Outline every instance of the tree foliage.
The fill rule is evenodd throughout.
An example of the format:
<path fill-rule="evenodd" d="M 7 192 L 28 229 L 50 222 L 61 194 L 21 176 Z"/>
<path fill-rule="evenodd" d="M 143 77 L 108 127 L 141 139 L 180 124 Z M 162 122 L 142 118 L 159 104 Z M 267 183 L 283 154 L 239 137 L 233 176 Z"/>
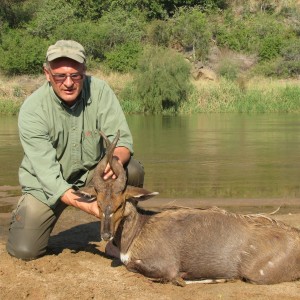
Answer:
<path fill-rule="evenodd" d="M 131 11 L 130 13 L 119 8 L 115 9 L 117 10 L 105 12 L 99 22 L 107 28 L 107 33 L 109 40 L 107 41 L 111 48 L 112 48 L 116 45 L 131 42 L 136 42 L 141 41 L 144 35 L 145 25 L 145 21 L 143 13 L 136 10 Z"/>
<path fill-rule="evenodd" d="M 212 45 L 222 48 L 227 48 L 235 52 L 240 52 L 256 56 L 265 73 L 280 74 L 290 73 L 276 71 L 281 63 L 286 63 L 292 71 L 293 76 L 297 76 L 299 70 L 296 60 L 290 59 L 286 49 L 293 49 L 293 44 L 298 40 L 300 31 L 300 9 L 290 1 L 277 1 L 273 0 L 252 2 L 246 1 L 212 0 L 70 0 L 63 1 L 56 0 L 2 0 L 0 7 L 0 52 L 10 57 L 10 64 L 5 57 L 0 58 L 0 69 L 10 73 L 25 73 L 29 70 L 36 70 L 43 63 L 44 55 L 40 55 L 40 51 L 59 39 L 73 39 L 83 44 L 88 56 L 88 61 L 98 63 L 104 63 L 112 69 L 125 72 L 136 68 L 139 52 L 138 48 L 150 45 L 170 48 L 181 45 L 186 56 L 192 54 L 193 60 L 200 60 L 206 63 Z M 32 51 L 26 52 L 19 49 L 22 39 L 24 35 L 24 44 L 37 51 L 36 57 L 33 56 Z M 19 54 L 13 57 L 10 52 Z M 265 72 L 270 65 L 270 72 Z"/>
<path fill-rule="evenodd" d="M 137 67 L 138 60 L 142 52 L 142 45 L 139 43 L 134 42 L 130 42 L 128 43 L 122 44 L 114 48 L 114 50 L 110 51 L 106 54 L 106 65 L 111 69 L 115 70 L 119 72 L 129 72 L 133 70 Z"/>
<path fill-rule="evenodd" d="M 172 19 L 170 19 L 172 34 L 175 40 L 179 41 L 186 48 L 190 48 L 192 49 L 194 61 L 197 59 L 201 59 L 205 58 L 209 50 L 210 44 L 211 33 L 209 28 L 205 14 L 201 12 L 198 7 L 190 8 L 181 8 L 177 11 Z"/>
<path fill-rule="evenodd" d="M 53 31 L 59 26 L 66 23 L 70 20 L 76 21 L 75 16 L 75 8 L 71 4 L 58 0 L 45 0 L 37 12 L 35 18 L 28 24 L 27 28 L 30 33 L 36 36 L 43 38 L 50 38 Z"/>
<path fill-rule="evenodd" d="M 51 41 L 54 42 L 55 40 L 66 39 L 72 39 L 77 41 L 83 45 L 87 54 L 88 58 L 95 59 L 100 61 L 104 59 L 104 53 L 109 50 L 109 42 L 108 44 L 109 34 L 106 25 L 98 22 L 94 22 L 89 20 L 78 23 L 71 20 L 69 22 L 62 24 L 56 28 L 52 35 Z"/>
<path fill-rule="evenodd" d="M 6 23 L 11 28 L 17 28 L 23 24 L 29 22 L 32 18 L 34 15 L 35 10 L 39 1 L 40 0 L 1 0 L 0 11 L 0 24 Z"/>
<path fill-rule="evenodd" d="M 164 19 L 168 17 L 172 17 L 178 8 L 183 7 L 189 7 L 200 6 L 204 8 L 207 7 L 222 8 L 226 8 L 226 0 L 116 0 L 112 1 L 106 0 L 101 2 L 104 10 L 108 10 L 113 11 L 117 8 L 121 8 L 122 10 L 130 12 L 137 9 L 142 12 L 144 12 L 149 20 L 158 19 Z"/>
<path fill-rule="evenodd" d="M 289 26 L 285 23 L 284 19 L 276 15 L 263 13 L 259 13 L 254 16 L 252 15 L 246 15 L 241 18 L 236 17 L 230 12 L 228 13 L 224 13 L 224 18 L 223 22 L 214 28 L 214 33 L 218 45 L 227 47 L 235 51 L 250 53 L 258 53 L 258 54 L 262 60 L 269 59 L 279 54 L 281 49 L 284 45 L 283 40 L 288 40 L 293 37 L 293 32 Z"/>
<path fill-rule="evenodd" d="M 19 29 L 20 30 L 10 30 L 2 36 L 2 44 L 0 50 L 0 65 L 2 70 L 7 73 L 11 75 L 22 74 L 37 74 L 41 72 L 42 65 L 41 62 L 44 61 L 47 47 L 47 41 L 41 38 L 37 37 L 33 37 L 23 30 Z"/>

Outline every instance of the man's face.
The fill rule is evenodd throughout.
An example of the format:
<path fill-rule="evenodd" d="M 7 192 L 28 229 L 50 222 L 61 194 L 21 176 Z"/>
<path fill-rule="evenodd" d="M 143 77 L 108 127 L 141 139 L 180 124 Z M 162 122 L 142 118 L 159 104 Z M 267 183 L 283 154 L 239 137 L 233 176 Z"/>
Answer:
<path fill-rule="evenodd" d="M 68 58 L 60 58 L 50 62 L 49 63 L 50 68 L 44 67 L 44 72 L 48 81 L 50 82 L 54 90 L 58 97 L 62 99 L 68 106 L 72 106 L 76 102 L 77 98 L 81 92 L 83 85 L 85 74 L 85 65 Z"/>

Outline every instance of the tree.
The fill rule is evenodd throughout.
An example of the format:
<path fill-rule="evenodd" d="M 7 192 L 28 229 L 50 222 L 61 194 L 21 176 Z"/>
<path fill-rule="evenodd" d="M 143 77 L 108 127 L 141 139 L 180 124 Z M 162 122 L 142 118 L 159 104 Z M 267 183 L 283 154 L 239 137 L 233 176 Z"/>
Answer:
<path fill-rule="evenodd" d="M 190 8 L 185 7 L 177 10 L 174 16 L 170 21 L 173 35 L 174 39 L 178 41 L 186 48 L 191 48 L 192 50 L 193 61 L 205 58 L 208 52 L 210 46 L 210 42 L 211 34 L 205 14 L 201 12 L 198 7 Z"/>
<path fill-rule="evenodd" d="M 0 69 L 6 73 L 10 75 L 25 74 L 37 74 L 41 72 L 42 68 L 42 64 L 45 59 L 45 55 L 48 45 L 47 41 L 38 37 L 34 37 L 27 32 L 26 30 L 22 29 L 11 29 L 2 36 L 2 42 L 0 50 Z"/>
<path fill-rule="evenodd" d="M 1 0 L 0 11 L 0 24 L 6 23 L 11 28 L 17 28 L 21 25 L 29 21 L 33 16 L 39 0 Z"/>
<path fill-rule="evenodd" d="M 76 21 L 75 15 L 75 11 L 74 7 L 70 4 L 59 0 L 44 0 L 41 6 L 37 12 L 35 18 L 28 24 L 27 29 L 34 35 L 44 38 L 49 38 L 54 30 L 60 25 L 65 23 L 69 20 Z"/>

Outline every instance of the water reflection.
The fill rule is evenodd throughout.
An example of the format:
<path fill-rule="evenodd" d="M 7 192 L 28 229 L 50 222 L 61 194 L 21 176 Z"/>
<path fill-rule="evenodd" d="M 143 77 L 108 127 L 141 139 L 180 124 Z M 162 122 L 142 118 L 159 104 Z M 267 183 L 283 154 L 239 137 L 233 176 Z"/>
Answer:
<path fill-rule="evenodd" d="M 163 197 L 295 197 L 299 195 L 299 182 L 300 174 L 299 165 L 300 159 L 299 154 L 300 146 L 299 133 L 300 127 L 299 116 L 287 114 L 279 115 L 248 115 L 215 114 L 174 117 L 154 117 L 134 116 L 129 119 L 135 141 L 136 156 L 141 159 L 146 168 L 146 186 L 159 191 Z"/>
<path fill-rule="evenodd" d="M 259 197 L 299 197 L 300 161 L 300 128 L 299 115 L 293 114 L 270 114 L 254 115 L 232 114 L 199 114 L 201 115 L 168 117 L 164 116 L 131 116 L 127 117 L 134 139 L 135 157 L 144 163 L 146 174 L 145 187 L 160 192 L 160 197 L 187 197 L 191 198 L 206 197 L 240 197 L 244 198 Z M 12 117 L 0 118 L 0 161 L 2 168 L 0 175 L 0 185 L 18 185 L 17 170 L 23 154 L 18 140 L 16 118 Z"/>
<path fill-rule="evenodd" d="M 0 164 L 1 168 L 0 175 L 0 186 L 5 185 L 18 185 L 18 168 L 22 158 L 22 151 L 19 140 L 18 136 L 17 125 L 17 117 L 8 117 L 0 116 Z"/>

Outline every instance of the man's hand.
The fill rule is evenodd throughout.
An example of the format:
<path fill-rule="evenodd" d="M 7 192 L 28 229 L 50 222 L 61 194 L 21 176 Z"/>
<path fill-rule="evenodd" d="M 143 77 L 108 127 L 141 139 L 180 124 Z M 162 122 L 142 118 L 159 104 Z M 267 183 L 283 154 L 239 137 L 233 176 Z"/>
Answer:
<path fill-rule="evenodd" d="M 97 201 L 91 201 L 79 196 L 73 189 L 68 189 L 61 197 L 61 201 L 70 206 L 73 206 L 78 208 L 98 218 L 99 218 L 99 210 L 98 206 Z"/>
<path fill-rule="evenodd" d="M 129 161 L 131 155 L 129 150 L 125 147 L 116 147 L 114 151 L 114 156 L 122 166 Z M 115 179 L 116 179 L 117 176 L 114 173 L 109 164 L 107 164 L 106 169 L 105 167 L 103 179 L 106 180 L 110 178 Z"/>

